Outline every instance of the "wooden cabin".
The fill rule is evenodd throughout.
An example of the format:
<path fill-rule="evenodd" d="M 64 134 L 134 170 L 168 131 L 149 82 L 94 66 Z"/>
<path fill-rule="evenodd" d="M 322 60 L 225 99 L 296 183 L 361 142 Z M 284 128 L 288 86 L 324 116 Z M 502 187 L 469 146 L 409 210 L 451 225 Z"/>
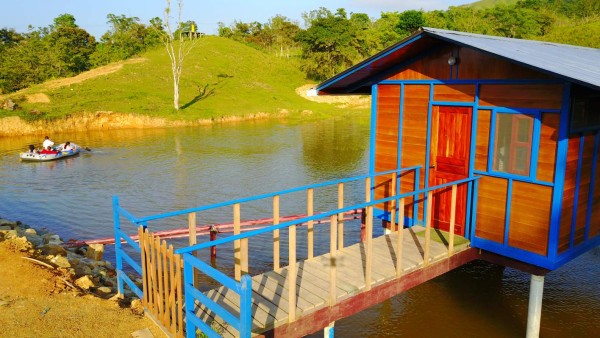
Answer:
<path fill-rule="evenodd" d="M 408 38 L 322 83 L 316 87 L 317 95 L 372 94 L 371 145 L 370 173 L 421 165 L 419 173 L 401 176 L 398 193 L 413 191 L 416 179 L 422 189 L 466 178 L 478 177 L 475 189 L 459 188 L 457 194 L 458 207 L 455 232 L 469 238 L 474 247 L 545 269 L 555 269 L 600 243 L 600 50 L 545 42 L 504 38 L 428 28 L 424 28 Z M 433 227 L 448 230 L 450 191 L 441 190 L 433 194 Z M 405 222 L 410 225 L 422 223 L 426 205 L 424 196 L 405 205 Z M 391 195 L 389 180 L 380 179 L 374 183 L 374 198 L 383 198 Z M 391 213 L 388 205 L 382 205 L 377 216 L 388 221 Z"/>

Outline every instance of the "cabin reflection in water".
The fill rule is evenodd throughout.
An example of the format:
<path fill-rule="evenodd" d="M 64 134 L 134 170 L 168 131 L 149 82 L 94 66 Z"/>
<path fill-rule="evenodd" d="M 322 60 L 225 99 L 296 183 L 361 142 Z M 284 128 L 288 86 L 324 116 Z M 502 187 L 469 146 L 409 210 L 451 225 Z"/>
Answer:
<path fill-rule="evenodd" d="M 397 44 L 318 85 L 311 93 L 318 95 L 372 94 L 371 142 L 369 175 L 357 178 L 366 184 L 364 196 L 354 207 L 344 204 L 344 187 L 351 179 L 334 182 L 338 188 L 339 208 L 322 212 L 321 217 L 330 217 L 330 251 L 319 257 L 311 251 L 316 215 L 312 203 L 315 190 L 325 185 L 299 188 L 307 202 L 306 213 L 295 220 L 279 223 L 279 198 L 290 191 L 253 198 L 273 198 L 273 226 L 253 231 L 273 232 L 273 271 L 249 277 L 246 242 L 259 232 L 239 233 L 239 204 L 250 199 L 185 210 L 178 214 L 194 214 L 213 207 L 234 206 L 235 236 L 216 240 L 213 244 L 235 243 L 235 283 L 191 255 L 209 247 L 210 243 L 197 244 L 175 251 L 183 256 L 188 337 L 197 329 L 214 334 L 213 327 L 221 327 L 219 334 L 249 336 L 253 334 L 295 336 L 308 334 L 324 328 L 328 335 L 334 322 L 473 260 L 481 259 L 520 269 L 532 274 L 527 330 L 527 336 L 538 336 L 544 275 L 600 244 L 600 50 L 543 42 L 503 38 L 425 28 Z M 341 215 L 353 207 L 363 209 L 363 240 L 347 246 Z M 192 273 L 199 271 L 219 281 L 223 286 L 203 294 L 194 287 Z M 296 226 L 307 228 L 308 253 L 297 262 Z M 280 229 L 288 230 L 289 266 L 280 266 Z M 373 238 L 373 216 L 382 219 L 387 229 L 385 236 Z M 158 215 L 130 220 L 138 225 L 173 215 Z M 125 211 L 115 204 L 116 214 Z"/>

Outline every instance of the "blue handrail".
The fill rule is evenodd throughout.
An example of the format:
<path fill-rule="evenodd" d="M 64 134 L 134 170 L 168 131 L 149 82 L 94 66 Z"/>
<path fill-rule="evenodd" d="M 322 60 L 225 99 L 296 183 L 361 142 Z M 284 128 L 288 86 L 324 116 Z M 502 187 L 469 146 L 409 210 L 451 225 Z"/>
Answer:
<path fill-rule="evenodd" d="M 172 217 L 197 212 L 204 211 L 217 208 L 268 198 L 278 195 L 283 195 L 287 194 L 315 188 L 323 187 L 340 183 L 344 183 L 393 173 L 397 173 L 419 169 L 423 166 L 415 166 L 377 173 L 373 175 L 364 175 L 330 181 L 313 184 L 279 191 L 275 192 L 237 199 L 209 205 L 160 214 L 153 215 L 139 218 L 133 218 L 132 222 L 137 223 L 147 222 L 153 220 Z"/>
<path fill-rule="evenodd" d="M 385 198 L 373 201 L 358 204 L 317 214 L 318 215 L 309 216 L 258 229 L 219 239 L 182 248 L 176 250 L 175 253 L 180 254 L 187 253 L 227 243 L 238 240 L 247 238 L 285 228 L 294 225 L 323 218 L 352 210 L 366 208 L 366 207 L 404 198 L 427 193 L 431 191 L 442 189 L 454 185 L 468 183 L 476 180 L 480 177 L 472 177 L 440 185 Z"/>

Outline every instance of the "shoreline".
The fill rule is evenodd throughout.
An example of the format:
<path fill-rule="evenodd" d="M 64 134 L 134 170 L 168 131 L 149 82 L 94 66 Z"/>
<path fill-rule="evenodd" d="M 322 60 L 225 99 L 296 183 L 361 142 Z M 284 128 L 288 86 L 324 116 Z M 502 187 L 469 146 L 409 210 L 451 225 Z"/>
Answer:
<path fill-rule="evenodd" d="M 101 111 L 93 113 L 85 113 L 49 121 L 45 120 L 29 121 L 24 120 L 18 116 L 12 116 L 0 118 L 0 138 L 7 137 L 30 135 L 41 135 L 49 133 L 74 132 L 105 130 L 138 129 L 205 126 L 220 123 L 225 123 L 260 120 L 289 117 L 291 114 L 286 110 L 271 114 L 262 112 L 239 116 L 222 116 L 217 118 L 189 120 L 173 120 L 161 117 L 154 117 L 129 113 L 118 113 L 107 111 Z M 306 110 L 298 113 L 298 116 L 312 116 L 312 111 Z"/>

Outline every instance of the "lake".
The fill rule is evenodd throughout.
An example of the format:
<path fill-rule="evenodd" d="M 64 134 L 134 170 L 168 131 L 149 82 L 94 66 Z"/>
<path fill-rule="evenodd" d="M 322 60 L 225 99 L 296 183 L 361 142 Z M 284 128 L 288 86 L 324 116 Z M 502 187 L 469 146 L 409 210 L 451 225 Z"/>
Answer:
<path fill-rule="evenodd" d="M 39 144 L 44 139 L 38 135 L 0 139 L 0 217 L 20 221 L 35 227 L 44 227 L 66 239 L 86 239 L 113 236 L 112 196 L 118 195 L 122 206 L 137 216 L 172 211 L 314 183 L 367 173 L 368 167 L 369 119 L 352 117 L 313 122 L 291 123 L 276 121 L 258 121 L 190 128 L 106 131 L 49 135 L 57 144 L 68 140 L 93 149 L 82 153 L 77 157 L 49 163 L 23 163 L 18 161 L 18 153 L 25 150 L 28 144 Z M 489 263 L 475 262 L 446 274 L 356 315 L 336 322 L 335 333 L 342 337 L 418 336 L 423 337 L 520 337 L 525 335 L 529 283 L 529 275 L 516 270 L 500 268 Z M 596 248 L 546 276 L 542 314 L 541 337 L 600 337 L 600 249 Z M 335 204 L 333 192 L 326 192 L 317 197 L 317 204 L 324 208 Z M 268 267 L 268 256 L 258 255 L 251 268 L 257 271 Z M 243 212 L 243 219 L 258 217 L 265 211 L 260 205 Z M 358 228 L 350 221 L 346 235 L 349 243 L 358 238 Z M 212 223 L 223 220 L 223 215 L 209 214 L 199 217 L 199 222 Z M 292 202 L 282 203 L 282 216 L 295 208 Z M 219 251 L 219 262 L 226 262 L 231 253 Z M 169 228 L 174 224 L 151 224 L 152 229 Z M 250 250 L 259 250 L 260 243 L 251 244 Z M 325 252 L 327 239 L 320 246 Z M 375 227 L 378 235 L 381 227 Z"/>

